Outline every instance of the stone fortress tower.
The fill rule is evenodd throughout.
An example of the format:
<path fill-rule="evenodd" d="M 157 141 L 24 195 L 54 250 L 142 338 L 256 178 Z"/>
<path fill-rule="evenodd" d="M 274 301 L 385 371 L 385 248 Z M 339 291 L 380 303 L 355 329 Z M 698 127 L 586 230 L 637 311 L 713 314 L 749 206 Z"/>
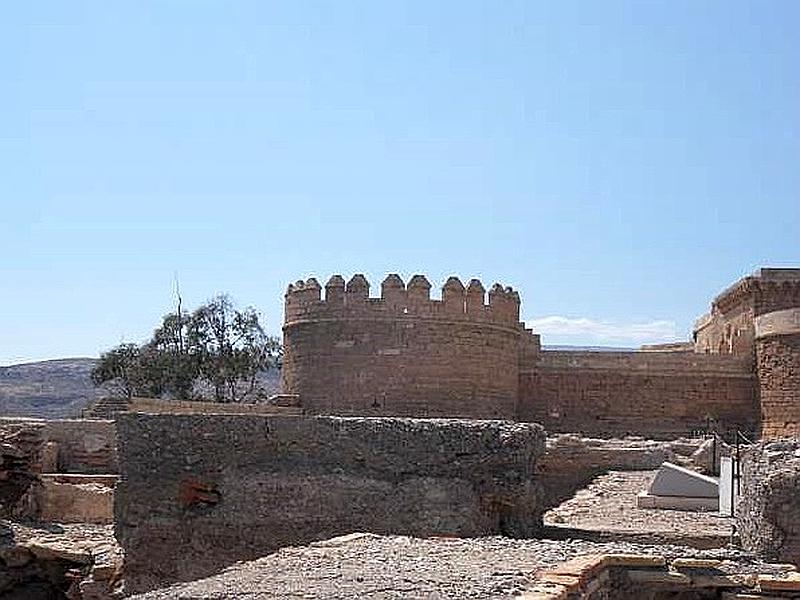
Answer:
<path fill-rule="evenodd" d="M 323 300 L 319 283 L 313 278 L 289 285 L 285 298 L 285 352 L 283 368 L 284 392 L 298 394 L 305 409 L 315 413 L 433 417 L 516 418 L 519 380 L 518 367 L 521 355 L 538 352 L 539 340 L 519 322 L 520 296 L 511 288 L 495 284 L 487 293 L 482 283 L 473 278 L 466 287 L 457 277 L 450 277 L 442 288 L 441 300 L 431 299 L 431 285 L 423 275 L 414 275 L 406 285 L 397 274 L 388 275 L 381 285 L 381 298 L 370 298 L 370 286 L 363 275 L 356 274 L 347 282 L 338 274 L 327 282 Z"/>
<path fill-rule="evenodd" d="M 382 282 L 380 298 L 370 297 L 370 287 L 363 275 L 355 275 L 347 282 L 336 274 L 325 285 L 324 299 L 320 284 L 313 278 L 289 285 L 285 298 L 283 392 L 297 395 L 304 410 L 311 414 L 378 415 L 507 419 L 541 422 L 548 431 L 577 431 L 598 435 L 677 436 L 716 423 L 719 428 L 773 437 L 785 434 L 800 434 L 800 269 L 762 269 L 730 286 L 713 300 L 710 313 L 696 322 L 693 343 L 650 346 L 640 351 L 603 352 L 541 350 L 539 337 L 520 323 L 520 296 L 514 289 L 496 283 L 488 292 L 476 278 L 466 286 L 456 277 L 449 278 L 442 287 L 441 299 L 431 299 L 431 285 L 423 275 L 414 275 L 406 285 L 398 275 L 390 275 Z"/>
<path fill-rule="evenodd" d="M 758 381 L 761 433 L 763 437 L 791 436 L 800 434 L 800 269 L 761 269 L 752 275 L 740 280 L 713 300 L 711 312 L 697 321 L 694 335 L 696 352 L 742 355 L 751 361 Z"/>

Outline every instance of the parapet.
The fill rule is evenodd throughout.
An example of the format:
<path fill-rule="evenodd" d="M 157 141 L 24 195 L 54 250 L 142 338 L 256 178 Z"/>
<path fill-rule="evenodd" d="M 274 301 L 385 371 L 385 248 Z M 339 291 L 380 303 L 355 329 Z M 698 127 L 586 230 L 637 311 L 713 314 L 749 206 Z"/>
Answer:
<path fill-rule="evenodd" d="M 324 299 L 322 293 L 322 287 L 314 277 L 288 285 L 285 297 L 285 323 L 323 318 L 349 318 L 388 317 L 404 315 L 413 315 L 422 317 L 483 322 L 519 328 L 520 296 L 512 287 L 495 283 L 487 293 L 482 283 L 477 279 L 471 279 L 466 287 L 458 277 L 453 276 L 447 279 L 441 289 L 441 299 L 431 298 L 431 284 L 424 275 L 414 275 L 406 285 L 398 274 L 390 274 L 381 282 L 380 297 L 369 297 L 370 285 L 363 274 L 354 274 L 347 283 L 341 275 L 335 274 L 326 282 Z"/>
<path fill-rule="evenodd" d="M 774 336 L 791 335 L 800 335 L 800 308 L 796 308 L 772 312 L 761 315 L 755 319 L 755 335 L 757 339 Z"/>
<path fill-rule="evenodd" d="M 756 315 L 778 309 L 800 306 L 800 268 L 760 268 L 752 274 L 742 278 L 730 286 L 717 296 L 712 303 L 712 313 L 727 311 L 749 297 L 756 296 L 759 300 L 756 307 Z M 772 302 L 770 296 L 778 296 Z"/>

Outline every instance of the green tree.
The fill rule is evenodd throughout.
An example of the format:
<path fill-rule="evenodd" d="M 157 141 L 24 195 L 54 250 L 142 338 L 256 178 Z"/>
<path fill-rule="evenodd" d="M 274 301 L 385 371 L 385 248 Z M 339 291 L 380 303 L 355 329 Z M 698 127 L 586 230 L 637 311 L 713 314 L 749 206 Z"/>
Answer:
<path fill-rule="evenodd" d="M 180 310 L 165 316 L 149 341 L 141 346 L 133 344 L 123 344 L 103 354 L 92 374 L 93 381 L 98 385 L 110 383 L 128 397 L 139 395 L 180 399 L 204 399 L 209 396 L 217 402 L 242 402 L 260 393 L 259 376 L 269 369 L 279 368 L 282 349 L 278 340 L 266 334 L 254 309 L 238 310 L 227 295 L 218 295 L 191 313 Z"/>

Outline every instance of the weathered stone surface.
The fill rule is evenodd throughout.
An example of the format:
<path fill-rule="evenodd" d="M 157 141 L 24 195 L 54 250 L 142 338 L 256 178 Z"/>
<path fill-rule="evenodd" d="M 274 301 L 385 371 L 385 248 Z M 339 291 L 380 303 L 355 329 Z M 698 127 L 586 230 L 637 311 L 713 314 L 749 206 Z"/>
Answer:
<path fill-rule="evenodd" d="M 767 559 L 800 564 L 800 465 L 800 439 L 781 440 L 760 442 L 746 451 L 742 465 L 742 492 L 737 512 L 738 530 L 744 547 Z"/>
<path fill-rule="evenodd" d="M 778 327 L 774 327 L 756 340 L 757 371 L 760 383 L 760 394 L 762 421 L 760 430 L 764 438 L 773 438 L 795 436 L 800 435 L 800 334 L 788 327 L 783 331 Z M 800 309 L 780 312 L 784 313 L 788 312 L 800 319 Z M 763 316 L 772 317 L 773 313 Z"/>
<path fill-rule="evenodd" d="M 109 524 L 113 522 L 114 484 L 117 477 L 104 478 L 88 476 L 74 480 L 67 476 L 41 475 L 41 485 L 37 486 L 39 518 L 48 522 L 71 523 L 88 523 Z"/>
<path fill-rule="evenodd" d="M 721 432 L 732 428 L 755 434 L 760 421 L 759 390 L 766 408 L 764 415 L 771 436 L 789 432 L 780 416 L 797 404 L 797 387 L 774 387 L 782 364 L 798 364 L 797 344 L 784 342 L 772 349 L 756 337 L 756 320 L 763 322 L 759 335 L 795 332 L 800 321 L 800 269 L 762 269 L 732 286 L 713 300 L 711 314 L 697 322 L 694 343 L 670 344 L 632 352 L 553 351 L 540 349 L 539 338 L 519 321 L 520 301 L 518 292 L 495 284 L 486 295 L 484 285 L 473 279 L 466 288 L 458 278 L 450 278 L 443 288 L 441 300 L 430 299 L 430 282 L 418 274 L 406 286 L 396 274 L 384 280 L 380 298 L 369 298 L 369 283 L 359 274 L 346 284 L 340 275 L 330 279 L 323 299 L 319 284 L 314 279 L 289 285 L 285 298 L 283 386 L 311 413 L 427 417 L 503 418 L 542 423 L 549 432 L 578 432 L 600 436 L 644 435 L 665 440 L 716 424 Z M 795 315 L 787 321 L 774 318 L 777 313 Z M 755 354 L 759 355 L 759 369 L 754 368 Z"/>
<path fill-rule="evenodd" d="M 707 427 L 707 416 L 712 415 L 723 428 L 734 427 L 748 431 L 756 429 L 758 420 L 757 383 L 750 360 L 741 356 L 700 354 L 685 352 L 628 352 L 552 351 L 543 349 L 534 360 L 520 365 L 520 397 L 518 411 L 519 419 L 540 422 L 550 432 L 580 432 L 585 435 L 618 437 L 637 435 L 666 439 L 687 435 L 693 430 Z"/>
<path fill-rule="evenodd" d="M 284 332 L 285 353 L 282 372 L 284 392 L 298 394 L 302 405 L 312 414 L 409 416 L 414 417 L 517 418 L 518 365 L 522 351 L 538 351 L 538 338 L 525 329 L 519 320 L 520 297 L 510 288 L 495 285 L 488 295 L 488 305 L 480 282 L 472 282 L 468 293 L 459 279 L 451 277 L 443 287 L 442 300 L 430 299 L 430 284 L 423 276 L 414 276 L 406 287 L 397 275 L 391 275 L 382 283 L 381 298 L 368 298 L 369 284 L 361 274 L 352 277 L 343 296 L 340 292 L 340 277 L 334 277 L 326 288 L 326 297 L 322 300 L 319 287 L 302 281 L 290 286 L 286 294 Z"/>
<path fill-rule="evenodd" d="M 126 554 L 126 581 L 132 590 L 148 589 L 169 581 L 193 579 L 213 572 L 235 561 L 259 557 L 280 547 L 355 531 L 420 535 L 483 535 L 495 533 L 526 537 L 538 529 L 542 509 L 539 488 L 532 475 L 535 463 L 544 446 L 544 433 L 539 425 L 478 421 L 303 417 L 152 415 L 122 415 L 118 422 L 122 476 L 117 491 L 116 532 Z"/>

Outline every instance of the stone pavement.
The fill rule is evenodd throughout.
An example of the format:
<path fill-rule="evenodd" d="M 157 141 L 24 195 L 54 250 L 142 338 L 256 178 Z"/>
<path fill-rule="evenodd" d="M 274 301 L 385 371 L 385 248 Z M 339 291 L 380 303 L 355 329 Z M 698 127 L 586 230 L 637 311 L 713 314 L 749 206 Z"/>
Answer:
<path fill-rule="evenodd" d="M 722 547 L 730 542 L 733 520 L 716 512 L 696 512 L 673 510 L 637 508 L 636 503 L 636 493 L 648 488 L 656 471 L 612 471 L 598 477 L 586 488 L 577 492 L 574 497 L 545 513 L 544 520 L 550 536 L 586 537 L 592 539 L 626 539 L 651 543 L 673 543 L 703 548 Z"/>

